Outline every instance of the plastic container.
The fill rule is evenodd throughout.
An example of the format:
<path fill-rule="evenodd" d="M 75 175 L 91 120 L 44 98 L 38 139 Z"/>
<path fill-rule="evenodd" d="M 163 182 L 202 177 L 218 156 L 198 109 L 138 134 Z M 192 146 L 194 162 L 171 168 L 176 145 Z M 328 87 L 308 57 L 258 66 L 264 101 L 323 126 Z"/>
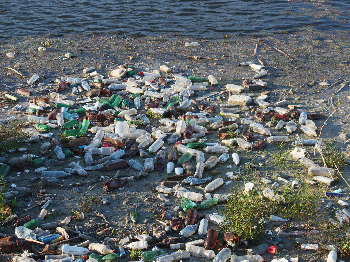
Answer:
<path fill-rule="evenodd" d="M 84 156 L 84 160 L 86 164 L 91 165 L 94 163 L 94 160 L 91 153 L 90 152 L 86 152 Z"/>
<path fill-rule="evenodd" d="M 183 166 L 182 165 L 185 161 L 189 161 L 192 157 L 192 154 L 188 153 L 184 153 L 179 159 L 177 163 L 179 166 Z"/>
<path fill-rule="evenodd" d="M 224 163 L 229 159 L 230 155 L 226 153 L 224 153 L 219 157 L 219 161 L 222 163 Z"/>
<path fill-rule="evenodd" d="M 337 260 L 337 252 L 333 250 L 328 254 L 327 261 L 328 262 L 336 262 Z"/>
<path fill-rule="evenodd" d="M 145 170 L 149 171 L 153 171 L 154 169 L 154 159 L 152 158 L 146 158 L 144 164 L 144 166 Z M 171 170 L 170 174 L 172 172 Z"/>
<path fill-rule="evenodd" d="M 219 161 L 219 159 L 215 156 L 211 156 L 204 164 L 205 168 L 210 169 L 211 169 L 215 166 L 216 166 Z"/>
<path fill-rule="evenodd" d="M 203 257 L 211 260 L 212 259 L 215 257 L 215 254 L 213 250 L 206 250 L 205 248 L 193 245 L 190 245 L 186 244 L 186 251 L 188 251 L 192 256 L 199 257 Z"/>
<path fill-rule="evenodd" d="M 204 150 L 205 152 L 210 153 L 215 153 L 220 154 L 227 153 L 228 151 L 227 147 L 223 146 L 215 145 L 217 146 L 207 146 Z"/>
<path fill-rule="evenodd" d="M 143 250 L 141 249 L 146 249 L 148 248 L 148 244 L 147 241 L 143 240 L 139 241 L 129 243 L 131 244 L 126 245 L 127 248 L 132 249 L 139 249 Z"/>
<path fill-rule="evenodd" d="M 195 202 L 199 202 L 202 201 L 203 197 L 204 196 L 200 193 L 193 192 L 189 191 L 185 191 L 177 190 L 176 192 L 175 190 L 175 195 L 180 198 L 186 198 L 191 200 Z"/>
<path fill-rule="evenodd" d="M 197 224 L 195 225 L 188 225 L 183 229 L 179 232 L 180 235 L 186 238 L 191 236 L 192 235 L 196 232 L 198 226 Z"/>
<path fill-rule="evenodd" d="M 205 156 L 203 152 L 202 151 L 198 151 L 196 157 L 196 161 L 197 163 L 202 162 L 204 163 L 205 161 Z"/>
<path fill-rule="evenodd" d="M 304 111 L 300 113 L 299 119 L 299 123 L 302 125 L 306 124 L 307 116 L 306 111 L 305 113 Z"/>
<path fill-rule="evenodd" d="M 213 260 L 213 262 L 226 262 L 231 256 L 231 250 L 228 248 L 223 248 L 215 257 Z"/>
<path fill-rule="evenodd" d="M 204 237 L 206 235 L 208 228 L 208 220 L 204 218 L 200 221 L 200 223 L 198 229 L 198 233 L 199 237 Z"/>
<path fill-rule="evenodd" d="M 81 247 L 67 245 L 63 245 L 61 250 L 63 254 L 73 255 L 77 256 L 86 255 L 91 252 L 88 249 Z"/>
<path fill-rule="evenodd" d="M 303 244 L 299 247 L 303 250 L 312 250 L 317 251 L 319 249 L 319 245 L 317 244 Z"/>
<path fill-rule="evenodd" d="M 176 133 L 180 134 L 184 133 L 186 128 L 186 124 L 184 120 L 181 120 L 177 122 L 176 125 Z"/>
<path fill-rule="evenodd" d="M 238 153 L 232 153 L 232 157 L 233 161 L 234 162 L 236 166 L 240 164 L 240 159 Z"/>
<path fill-rule="evenodd" d="M 138 161 L 133 159 L 129 159 L 131 160 L 128 160 L 128 165 L 134 169 L 141 171 L 143 171 L 145 169 L 143 165 Z"/>
<path fill-rule="evenodd" d="M 58 179 L 63 178 L 70 176 L 70 173 L 69 173 L 62 171 L 42 171 L 41 173 L 41 177 L 44 178 L 54 178 Z"/>
<path fill-rule="evenodd" d="M 146 252 L 143 252 L 141 255 L 141 256 L 142 261 L 149 262 L 147 261 L 152 261 L 157 257 L 163 255 L 165 252 L 161 249 L 156 248 L 156 249 Z"/>
<path fill-rule="evenodd" d="M 155 261 L 156 262 L 168 262 L 177 261 L 181 261 L 190 257 L 190 253 L 186 251 L 183 250 L 179 250 L 170 254 L 158 257 Z"/>
<path fill-rule="evenodd" d="M 206 191 L 204 192 L 211 192 L 213 191 L 222 185 L 223 185 L 224 181 L 222 178 L 218 178 L 216 179 L 207 185 L 204 190 Z"/>
<path fill-rule="evenodd" d="M 158 138 L 149 148 L 149 150 L 148 148 L 149 153 L 153 153 L 157 151 L 164 145 L 164 141 L 160 138 Z"/>
<path fill-rule="evenodd" d="M 170 174 L 174 171 L 175 165 L 173 162 L 168 162 L 167 165 L 167 174 Z"/>
<path fill-rule="evenodd" d="M 198 205 L 198 209 L 206 209 L 212 206 L 217 204 L 218 203 L 218 199 L 214 198 L 212 198 L 207 200 L 206 200 L 201 203 Z"/>
<path fill-rule="evenodd" d="M 45 117 L 35 116 L 31 115 L 27 117 L 28 121 L 29 122 L 41 124 L 45 124 L 49 123 L 49 120 Z"/>
<path fill-rule="evenodd" d="M 54 151 L 56 155 L 59 160 L 63 160 L 65 159 L 65 155 L 62 150 L 62 147 L 58 146 L 57 145 L 54 149 Z"/>
<path fill-rule="evenodd" d="M 196 170 L 194 176 L 194 177 L 198 178 L 202 178 L 203 173 L 205 166 L 206 165 L 202 162 L 197 162 L 196 166 Z"/>
<path fill-rule="evenodd" d="M 36 240 L 36 234 L 30 229 L 23 226 L 20 226 L 15 228 L 15 235 L 20 239 L 31 239 Z"/>
<path fill-rule="evenodd" d="M 96 251 L 103 255 L 105 255 L 113 253 L 113 250 L 107 246 L 103 244 L 97 243 L 91 243 L 90 245 L 89 243 L 88 249 L 91 251 Z"/>

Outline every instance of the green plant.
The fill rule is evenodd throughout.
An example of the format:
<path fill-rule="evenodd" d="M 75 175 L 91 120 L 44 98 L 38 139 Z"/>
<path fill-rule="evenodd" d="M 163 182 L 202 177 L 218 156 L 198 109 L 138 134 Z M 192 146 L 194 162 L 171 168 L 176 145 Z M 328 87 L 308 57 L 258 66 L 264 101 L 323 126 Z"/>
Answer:
<path fill-rule="evenodd" d="M 312 220 L 316 213 L 320 204 L 320 200 L 322 189 L 317 187 L 307 186 L 302 186 L 297 188 L 293 188 L 290 184 L 284 188 L 282 195 L 285 200 L 285 204 L 278 206 L 279 211 L 283 217 L 288 218 L 295 218 L 303 220 L 306 219 Z"/>
<path fill-rule="evenodd" d="M 277 152 L 272 155 L 272 164 L 276 167 L 280 168 L 280 169 L 284 170 L 288 168 L 289 160 L 289 155 L 290 151 L 284 149 L 284 145 L 285 144 L 281 143 L 278 145 L 278 149 Z"/>
<path fill-rule="evenodd" d="M 345 257 L 349 257 L 350 255 L 350 237 L 346 237 L 340 245 L 339 247 L 341 256 L 344 258 Z"/>
<path fill-rule="evenodd" d="M 0 151 L 7 152 L 7 151 L 19 148 L 21 143 L 24 139 L 28 137 L 28 135 L 27 134 L 23 132 L 22 127 L 23 127 L 23 123 L 19 121 L 12 121 L 6 124 L 1 124 L 0 127 Z"/>
<path fill-rule="evenodd" d="M 263 230 L 263 219 L 269 215 L 271 208 L 271 204 L 269 201 L 265 201 L 258 193 L 258 191 L 250 191 L 248 195 L 240 193 L 235 193 L 231 195 L 225 207 L 224 214 L 225 214 L 226 222 L 222 227 L 224 232 L 228 232 L 233 234 L 240 239 L 245 239 L 254 240 L 259 238 Z"/>
<path fill-rule="evenodd" d="M 137 249 L 132 249 L 130 254 L 130 258 L 134 260 L 138 260 L 142 258 L 141 257 L 142 251 L 139 249 L 135 250 Z"/>
<path fill-rule="evenodd" d="M 334 141 L 330 140 L 326 141 L 325 142 L 325 148 L 322 150 L 323 158 L 327 167 L 341 170 L 345 168 L 346 163 L 346 159 L 345 158 L 341 152 L 340 148 Z"/>
<path fill-rule="evenodd" d="M 84 197 L 80 203 L 79 204 L 78 210 L 75 212 L 82 213 L 88 213 L 93 211 L 93 206 L 102 201 L 101 200 L 101 199 L 97 197 L 92 196 L 90 197 Z"/>

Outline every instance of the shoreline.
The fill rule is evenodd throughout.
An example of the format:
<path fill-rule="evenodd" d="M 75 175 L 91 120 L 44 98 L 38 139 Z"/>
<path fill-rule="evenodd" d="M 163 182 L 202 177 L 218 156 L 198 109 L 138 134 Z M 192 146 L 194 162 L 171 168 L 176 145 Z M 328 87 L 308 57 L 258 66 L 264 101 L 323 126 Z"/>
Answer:
<path fill-rule="evenodd" d="M 171 68 L 172 72 L 189 76 L 206 77 L 213 74 L 219 81 L 219 85 L 211 87 L 212 91 L 223 91 L 225 84 L 241 84 L 243 78 L 252 78 L 255 73 L 248 67 L 237 66 L 242 62 L 261 60 L 267 68 L 268 74 L 263 80 L 268 83 L 268 90 L 272 104 L 286 99 L 290 105 L 296 105 L 310 113 L 321 113 L 330 118 L 318 120 L 317 126 L 322 129 L 322 138 L 334 138 L 341 144 L 344 151 L 349 151 L 349 143 L 342 139 L 341 134 L 349 134 L 350 96 L 349 84 L 350 68 L 350 31 L 337 34 L 310 30 L 291 34 L 281 34 L 261 37 L 241 36 L 219 39 L 199 39 L 181 36 L 169 39 L 168 36 L 125 38 L 112 35 L 99 35 L 94 37 L 82 35 L 77 35 L 60 38 L 36 37 L 29 37 L 19 43 L 12 42 L 1 46 L 0 89 L 3 97 L 4 91 L 19 97 L 18 102 L 10 104 L 10 108 L 3 108 L 1 114 L 14 115 L 9 110 L 18 103 L 25 106 L 28 98 L 15 92 L 16 88 L 24 88 L 33 92 L 33 96 L 44 96 L 36 91 L 51 88 L 56 85 L 51 82 L 60 77 L 82 77 L 84 68 L 95 67 L 99 74 L 106 76 L 112 70 L 123 64 L 134 65 L 137 70 L 150 71 L 157 69 L 164 64 Z M 174 199 L 175 205 L 169 206 L 158 200 L 153 192 L 154 187 L 165 176 L 155 174 L 144 180 L 129 182 L 124 190 L 109 195 L 101 192 L 101 174 L 92 172 L 87 179 L 78 177 L 78 185 L 69 188 L 68 192 L 63 188 L 48 188 L 49 195 L 57 194 L 53 206 L 57 216 L 49 219 L 62 218 L 71 214 L 92 184 L 96 186 L 91 189 L 91 196 L 97 197 L 101 195 L 111 196 L 112 206 L 101 206 L 96 207 L 118 231 L 117 238 L 130 233 L 139 233 L 151 230 L 151 225 L 156 225 L 154 214 L 161 208 L 166 208 L 175 213 L 174 208 L 180 203 L 179 199 Z M 141 217 L 148 221 L 135 226 L 125 222 L 129 206 L 137 205 Z M 322 255 L 302 254 L 294 249 L 288 252 L 292 244 L 285 243 L 287 251 L 282 251 L 278 256 L 292 256 L 299 254 L 302 260 L 315 256 L 318 260 Z M 34 74 L 45 76 L 42 80 L 43 86 L 31 87 L 25 82 Z M 250 152 L 241 152 L 245 163 L 257 161 Z M 228 100 L 227 92 L 218 100 L 206 101 L 209 105 Z M 243 181 L 239 181 L 234 187 L 220 190 L 220 193 L 241 188 Z M 4 68 L 12 67 L 26 76 L 22 78 Z M 272 170 L 292 178 L 291 170 Z M 52 41 L 47 44 L 45 52 L 39 52 L 37 48 L 47 41 Z M 199 42 L 199 47 L 186 47 L 185 42 Z M 350 183 L 349 167 L 344 170 L 345 179 Z M 17 212 L 25 209 L 26 205 L 19 200 Z M 89 214 L 94 223 L 104 223 L 101 219 Z M 253 107 L 243 111 L 242 116 L 249 116 Z M 225 168 L 218 168 L 219 176 L 224 176 Z M 7 52 L 15 52 L 14 58 L 5 57 Z M 343 181 L 338 186 L 349 192 Z M 33 195 L 33 199 L 42 201 L 44 197 Z M 35 217 L 37 210 L 27 211 Z M 81 189 L 81 194 L 74 192 L 75 187 Z M 74 57 L 66 58 L 65 53 L 71 53 Z M 75 183 L 73 179 L 63 184 Z M 8 234 L 14 228 L 6 228 Z M 87 220 L 78 224 L 84 226 Z M 253 51 L 258 44 L 256 55 Z M 17 177 L 9 177 L 9 182 Z M 253 93 L 254 98 L 260 93 Z M 113 207 L 121 209 L 115 211 Z M 209 137 L 214 140 L 219 138 Z"/>

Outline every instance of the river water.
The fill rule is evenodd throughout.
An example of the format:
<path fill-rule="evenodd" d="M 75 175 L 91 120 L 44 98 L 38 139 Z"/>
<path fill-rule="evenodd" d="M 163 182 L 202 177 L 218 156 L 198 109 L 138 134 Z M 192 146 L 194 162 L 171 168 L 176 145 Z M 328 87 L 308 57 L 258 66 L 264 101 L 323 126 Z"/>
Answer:
<path fill-rule="evenodd" d="M 350 0 L 344 0 L 247 0 L 142 0 L 101 0 L 95 1 L 75 0 L 0 0 L 0 38 L 7 38 L 47 34 L 62 35 L 74 33 L 104 33 L 109 32 L 124 35 L 134 35 L 134 34 L 155 36 L 166 33 L 177 34 L 194 37 L 207 38 L 236 34 L 258 34 L 296 31 L 310 26 L 320 30 L 348 30 L 350 26 Z"/>

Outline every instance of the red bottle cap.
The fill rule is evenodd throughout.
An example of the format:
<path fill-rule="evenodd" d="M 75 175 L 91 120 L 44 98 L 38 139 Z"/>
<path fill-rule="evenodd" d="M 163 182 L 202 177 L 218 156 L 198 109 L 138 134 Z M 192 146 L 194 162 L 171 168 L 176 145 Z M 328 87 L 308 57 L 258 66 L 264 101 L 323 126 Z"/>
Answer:
<path fill-rule="evenodd" d="M 273 245 L 274 246 L 270 246 L 268 249 L 268 252 L 271 254 L 275 254 L 277 252 L 278 248 L 277 246 Z"/>

